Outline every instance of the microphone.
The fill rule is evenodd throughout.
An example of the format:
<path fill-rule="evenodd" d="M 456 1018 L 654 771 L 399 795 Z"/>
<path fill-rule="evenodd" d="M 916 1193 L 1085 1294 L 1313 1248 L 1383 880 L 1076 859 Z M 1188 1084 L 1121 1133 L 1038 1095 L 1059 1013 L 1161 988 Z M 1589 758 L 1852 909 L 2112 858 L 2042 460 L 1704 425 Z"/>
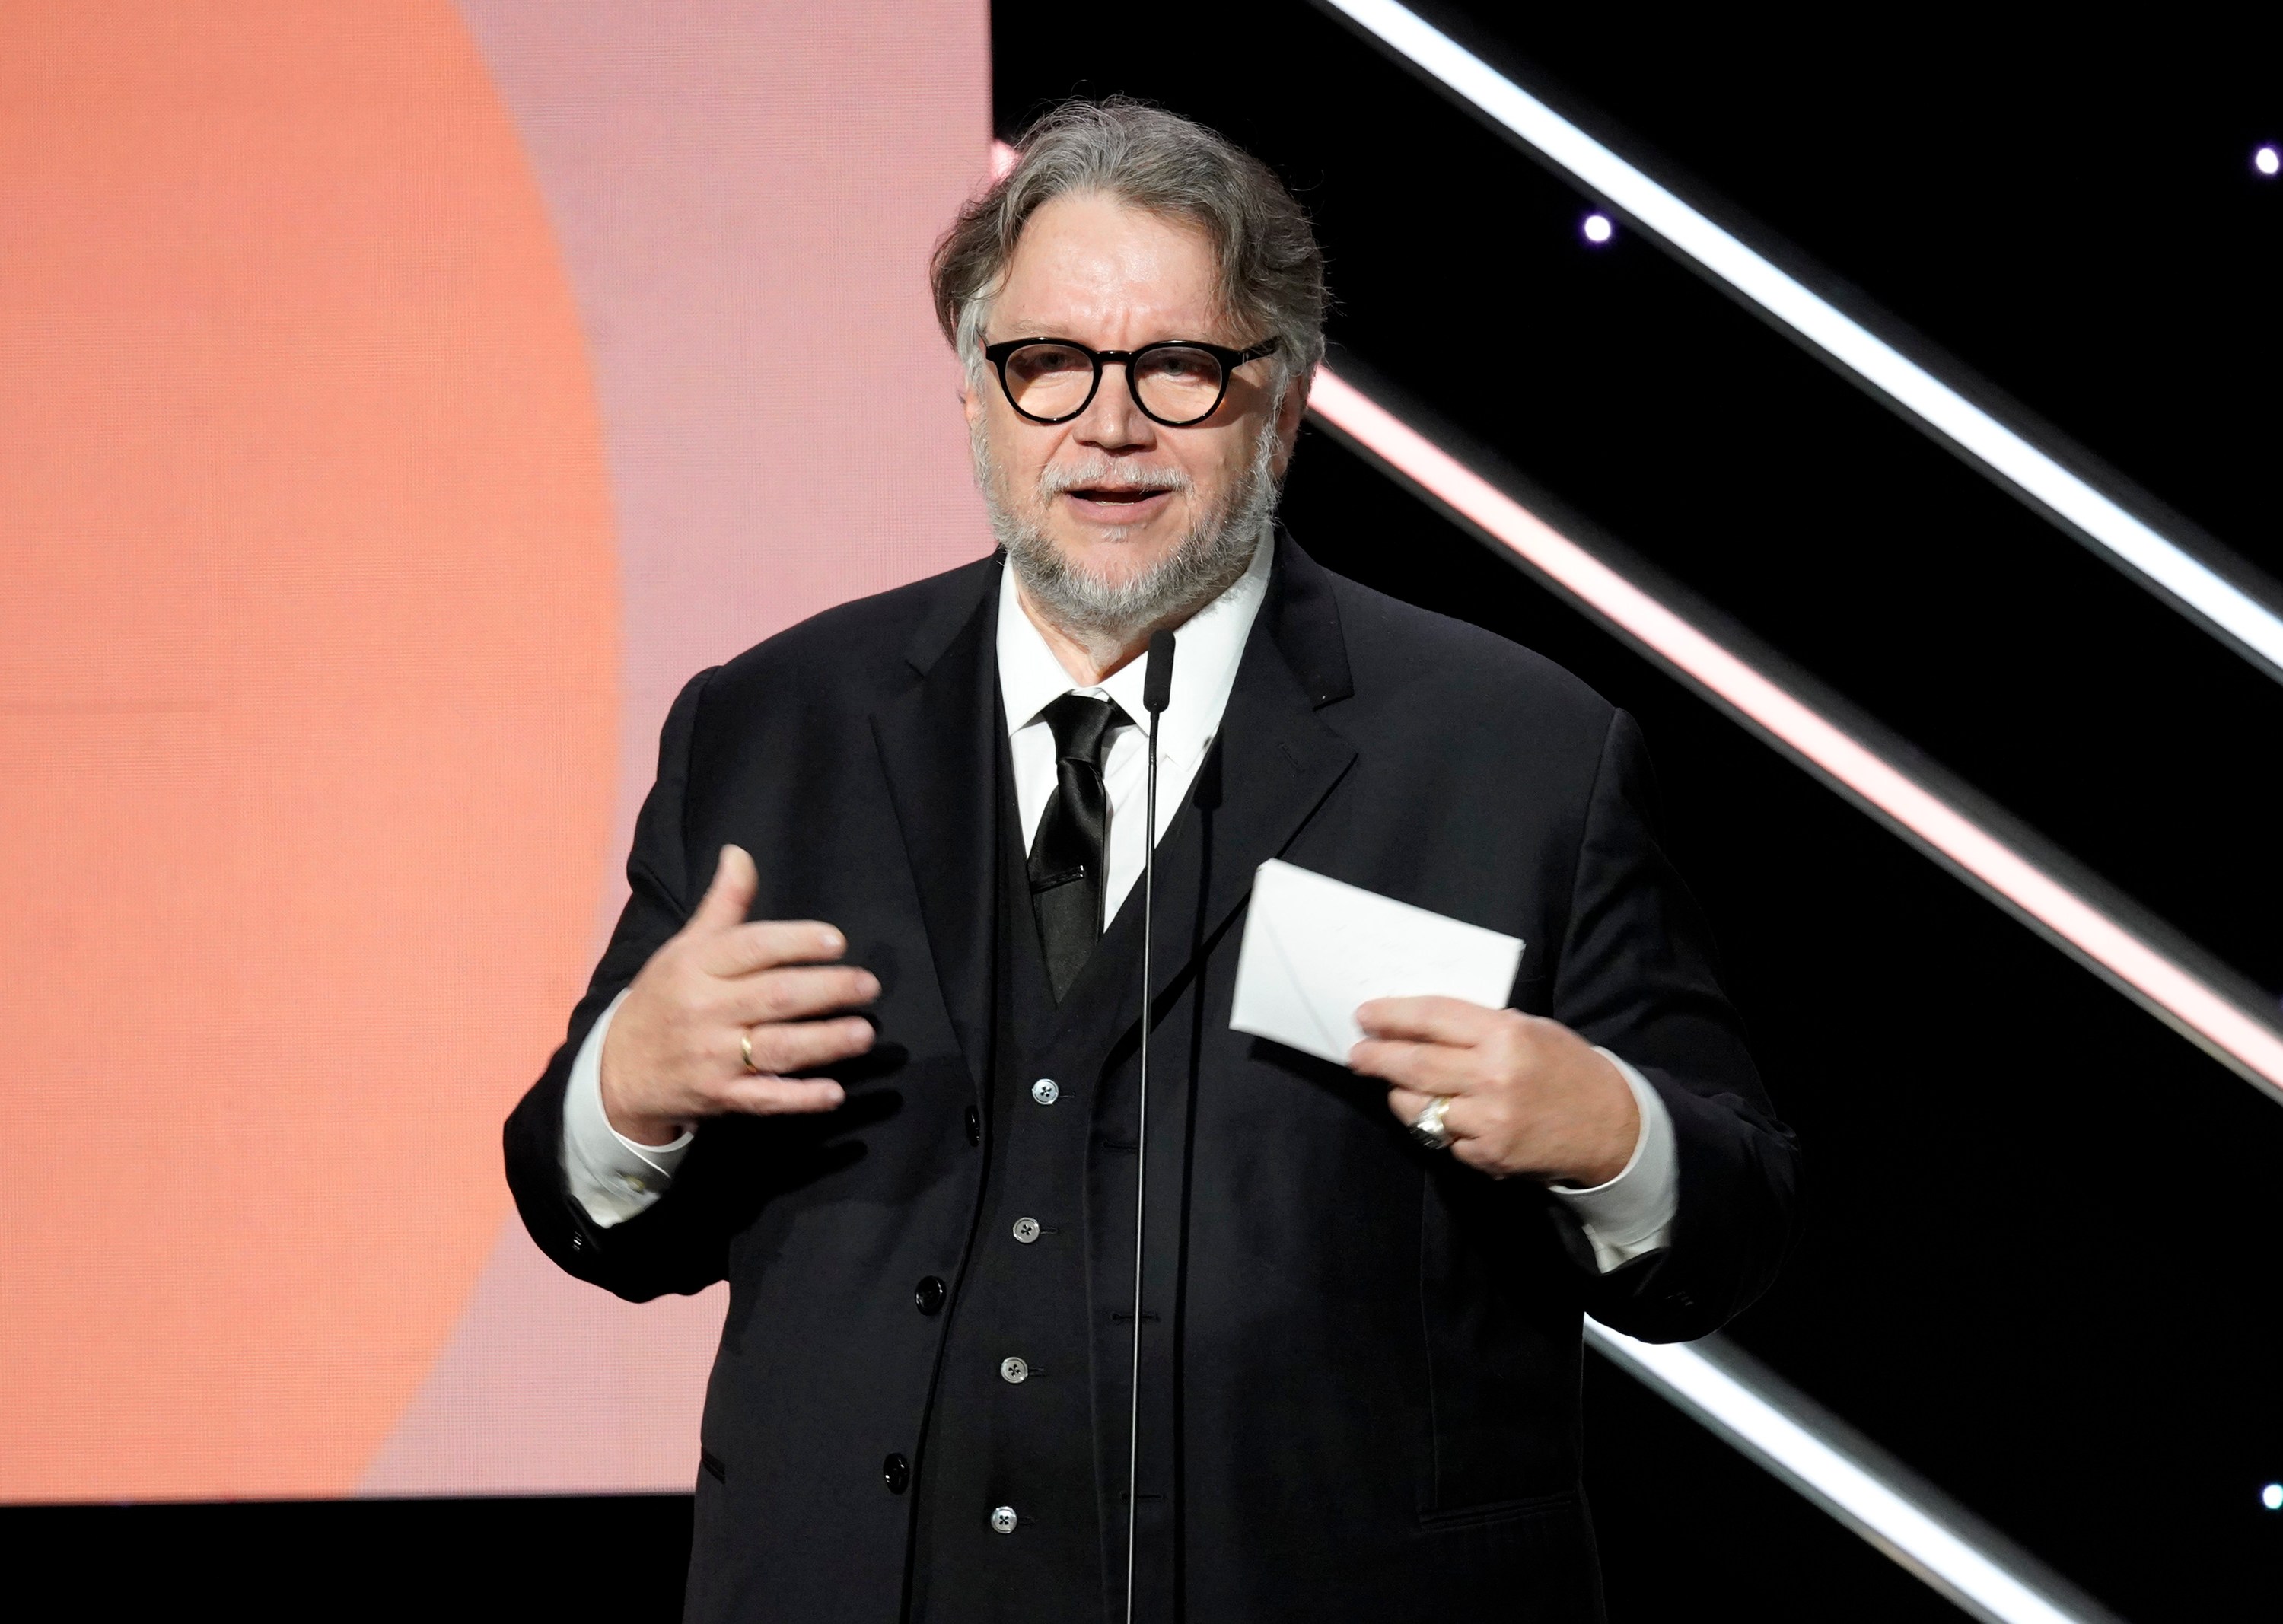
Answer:
<path fill-rule="evenodd" d="M 1143 684 L 1143 707 L 1152 718 L 1152 728 L 1154 731 L 1154 718 L 1168 707 L 1176 639 L 1172 630 L 1161 630 L 1153 635 L 1148 648 Z"/>
<path fill-rule="evenodd" d="M 1157 838 L 1157 740 L 1158 717 L 1168 707 L 1176 638 L 1172 630 L 1159 630 L 1149 639 L 1144 675 L 1142 704 L 1148 717 L 1142 905 L 1142 998 L 1139 1052 L 1140 1091 L 1136 1143 L 1135 1241 L 1132 1328 L 1133 1346 L 1129 1409 L 1128 1518 L 1126 1582 L 1126 1624 L 1134 1620 L 1136 1516 L 1138 1506 L 1138 1440 L 1146 1183 L 1148 1097 L 1153 976 L 1152 953 L 1155 845 Z"/>

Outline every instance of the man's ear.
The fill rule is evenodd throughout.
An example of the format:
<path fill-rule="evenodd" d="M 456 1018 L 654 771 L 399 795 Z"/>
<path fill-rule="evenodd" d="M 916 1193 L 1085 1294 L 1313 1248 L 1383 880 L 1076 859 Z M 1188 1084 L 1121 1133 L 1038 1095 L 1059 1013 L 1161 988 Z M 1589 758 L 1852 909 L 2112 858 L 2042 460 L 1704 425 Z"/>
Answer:
<path fill-rule="evenodd" d="M 1279 410 L 1279 432 L 1288 437 L 1296 433 L 1298 426 L 1305 416 L 1313 382 L 1313 373 L 1293 379 L 1288 388 Z"/>
<path fill-rule="evenodd" d="M 1289 467 L 1293 453 L 1298 428 L 1305 417 L 1312 376 L 1292 379 L 1278 405 L 1275 424 L 1278 448 L 1274 465 L 1274 472 L 1281 480 Z"/>

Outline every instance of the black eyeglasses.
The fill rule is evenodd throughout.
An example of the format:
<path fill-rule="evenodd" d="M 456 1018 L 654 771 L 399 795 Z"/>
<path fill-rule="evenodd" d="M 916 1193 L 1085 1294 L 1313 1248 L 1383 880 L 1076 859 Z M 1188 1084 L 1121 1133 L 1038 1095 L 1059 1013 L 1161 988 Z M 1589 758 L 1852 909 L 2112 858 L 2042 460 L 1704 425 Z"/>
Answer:
<path fill-rule="evenodd" d="M 1162 340 L 1130 351 L 1095 350 L 1070 340 L 1029 337 L 987 345 L 984 356 L 995 369 L 1009 402 L 1018 414 L 1035 423 L 1049 425 L 1070 421 L 1086 411 L 1098 390 L 1104 364 L 1118 363 L 1126 367 L 1129 394 L 1144 415 L 1165 426 L 1188 427 L 1211 418 L 1225 399 L 1235 368 L 1273 353 L 1279 345 L 1274 337 L 1243 350 L 1193 340 Z"/>

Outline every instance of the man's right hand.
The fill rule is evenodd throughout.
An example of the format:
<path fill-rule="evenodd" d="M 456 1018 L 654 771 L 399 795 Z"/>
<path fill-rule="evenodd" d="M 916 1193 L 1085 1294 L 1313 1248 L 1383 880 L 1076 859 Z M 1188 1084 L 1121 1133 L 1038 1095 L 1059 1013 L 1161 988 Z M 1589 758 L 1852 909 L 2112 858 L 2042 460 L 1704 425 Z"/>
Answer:
<path fill-rule="evenodd" d="M 768 1115 L 836 1109 L 845 1097 L 838 1082 L 783 1076 L 867 1052 L 875 1042 L 871 1023 L 859 1017 L 814 1018 L 871 1003 L 880 994 L 877 979 L 863 969 L 835 964 L 847 948 L 840 931 L 820 922 L 745 922 L 759 878 L 752 856 L 736 845 L 723 847 L 713 883 L 686 925 L 650 957 L 612 1019 L 601 1055 L 601 1091 L 606 1115 L 614 1130 L 640 1144 L 667 1144 L 699 1119 L 729 1112 Z M 748 1070 L 740 1040 L 749 1037 L 754 1070 Z"/>

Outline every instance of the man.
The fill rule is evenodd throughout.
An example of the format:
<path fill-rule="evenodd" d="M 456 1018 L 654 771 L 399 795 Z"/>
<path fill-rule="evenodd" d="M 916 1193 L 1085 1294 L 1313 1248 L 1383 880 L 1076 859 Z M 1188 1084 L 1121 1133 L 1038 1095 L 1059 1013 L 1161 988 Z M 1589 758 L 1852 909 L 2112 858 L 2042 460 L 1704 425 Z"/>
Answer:
<path fill-rule="evenodd" d="M 1703 925 L 1654 839 L 1647 760 L 1632 722 L 1542 659 L 1327 574 L 1272 519 L 1321 342 L 1321 260 L 1300 209 L 1263 165 L 1163 111 L 1066 105 L 1033 129 L 1009 176 L 962 213 L 936 257 L 939 313 L 967 370 L 966 410 L 1000 556 L 820 616 L 693 680 L 673 708 L 628 866 L 633 895 L 559 1053 L 507 1125 L 510 1179 L 534 1238 L 568 1270 L 635 1300 L 729 1281 L 731 1300 L 703 1422 L 688 1615 L 696 1620 L 1057 1620 L 1125 1616 L 1130 1508 L 1135 1619 L 1592 1619 L 1601 1611 L 1578 1441 L 1581 1312 L 1652 1339 L 1704 1334 L 1763 1290 L 1787 1240 L 1796 1164 L 1714 979 Z M 1345 1070 L 1229 1027 L 1250 878 L 1273 856 L 1523 941 L 1508 1010 L 1426 997 L 1375 1002 Z M 1156 925 L 1134 1495 L 1129 1507 L 1142 854 L 1156 839 Z M 1143 828 L 1142 649 L 1169 627 L 1180 648 L 1159 741 L 1159 826 Z"/>

